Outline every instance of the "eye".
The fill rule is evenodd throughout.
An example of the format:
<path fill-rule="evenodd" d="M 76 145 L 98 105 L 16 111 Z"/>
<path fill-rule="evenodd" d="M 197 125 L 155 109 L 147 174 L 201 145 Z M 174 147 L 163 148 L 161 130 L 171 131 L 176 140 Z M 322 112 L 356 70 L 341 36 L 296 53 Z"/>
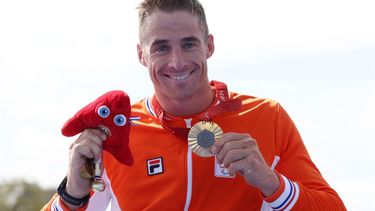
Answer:
<path fill-rule="evenodd" d="M 105 118 L 109 116 L 110 112 L 109 108 L 107 106 L 103 105 L 99 107 L 97 111 L 98 115 L 103 118 Z"/>
<path fill-rule="evenodd" d="M 196 44 L 192 42 L 187 42 L 189 43 L 184 43 L 183 46 L 184 49 L 190 49 L 195 47 L 196 45 Z"/>
<path fill-rule="evenodd" d="M 156 51 L 160 53 L 166 52 L 168 49 L 168 47 L 166 46 L 162 46 L 156 49 Z"/>
<path fill-rule="evenodd" d="M 155 53 L 162 54 L 166 52 L 170 49 L 168 45 L 164 44 L 158 44 L 152 47 L 152 48 Z"/>
<path fill-rule="evenodd" d="M 125 125 L 127 120 L 125 116 L 121 114 L 119 114 L 115 116 L 114 119 L 114 123 L 118 126 L 123 126 Z"/>

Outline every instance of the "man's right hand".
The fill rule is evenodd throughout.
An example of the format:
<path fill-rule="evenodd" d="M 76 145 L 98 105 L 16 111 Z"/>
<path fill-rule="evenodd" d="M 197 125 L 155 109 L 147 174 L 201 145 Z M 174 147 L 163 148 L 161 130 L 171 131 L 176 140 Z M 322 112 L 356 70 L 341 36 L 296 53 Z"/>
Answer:
<path fill-rule="evenodd" d="M 101 158 L 102 150 L 102 143 L 107 139 L 107 135 L 100 129 L 85 129 L 79 136 L 75 142 L 70 146 L 69 160 L 69 164 L 67 178 L 66 192 L 70 195 L 76 198 L 82 198 L 86 196 L 90 192 L 91 188 L 91 183 L 90 179 L 86 179 L 81 176 L 81 172 L 85 167 L 87 160 L 90 159 L 98 160 Z M 72 209 L 79 208 L 69 204 L 65 201 L 63 203 Z"/>

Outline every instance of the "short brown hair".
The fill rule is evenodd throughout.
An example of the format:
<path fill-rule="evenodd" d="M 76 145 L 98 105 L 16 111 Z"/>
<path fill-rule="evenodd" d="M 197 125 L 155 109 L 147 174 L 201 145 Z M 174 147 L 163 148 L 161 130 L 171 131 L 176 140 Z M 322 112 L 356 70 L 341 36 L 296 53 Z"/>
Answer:
<path fill-rule="evenodd" d="M 145 0 L 138 6 L 139 16 L 139 29 L 141 29 L 144 23 L 146 18 L 156 11 L 170 12 L 177 11 L 186 11 L 190 12 L 198 17 L 202 26 L 203 32 L 205 37 L 207 38 L 209 33 L 205 14 L 204 9 L 200 2 L 197 0 Z"/>

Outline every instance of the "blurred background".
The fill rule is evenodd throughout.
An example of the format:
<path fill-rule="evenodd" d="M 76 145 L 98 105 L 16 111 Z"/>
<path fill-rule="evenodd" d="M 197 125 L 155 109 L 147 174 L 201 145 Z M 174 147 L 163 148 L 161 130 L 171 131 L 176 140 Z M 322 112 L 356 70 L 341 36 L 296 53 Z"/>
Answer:
<path fill-rule="evenodd" d="M 333 188 L 338 192 L 349 210 L 375 210 L 373 198 L 375 171 L 375 61 L 375 2 L 371 0 L 327 0 L 305 1 L 290 0 L 282 1 L 226 1 L 200 0 L 205 8 L 210 31 L 215 37 L 216 50 L 209 62 L 209 76 L 213 79 L 226 82 L 230 89 L 237 92 L 274 99 L 280 102 L 294 120 L 315 163 Z M 0 210 L 37 210 L 47 201 L 67 172 L 68 148 L 75 139 L 62 137 L 60 130 L 65 121 L 83 106 L 105 92 L 115 89 L 125 90 L 134 102 L 153 94 L 153 88 L 146 69 L 137 62 L 136 45 L 138 41 L 138 18 L 136 8 L 140 0 L 114 1 L 83 0 L 79 1 L 15 0 L 0 2 Z"/>

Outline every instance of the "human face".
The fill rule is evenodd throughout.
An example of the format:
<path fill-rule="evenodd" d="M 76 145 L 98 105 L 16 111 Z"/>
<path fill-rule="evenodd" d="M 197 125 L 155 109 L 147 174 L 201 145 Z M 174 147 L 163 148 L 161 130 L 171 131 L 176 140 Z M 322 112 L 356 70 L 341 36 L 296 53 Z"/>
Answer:
<path fill-rule="evenodd" d="M 140 39 L 141 43 L 137 46 L 139 59 L 142 64 L 148 68 L 150 77 L 153 83 L 156 94 L 159 100 L 175 100 L 179 101 L 190 100 L 198 100 L 200 95 L 203 96 L 210 91 L 207 70 L 207 60 L 212 54 L 214 50 L 213 38 L 212 34 L 205 38 L 202 27 L 197 16 L 185 11 L 175 11 L 171 13 L 156 11 L 147 18 L 140 32 Z"/>

